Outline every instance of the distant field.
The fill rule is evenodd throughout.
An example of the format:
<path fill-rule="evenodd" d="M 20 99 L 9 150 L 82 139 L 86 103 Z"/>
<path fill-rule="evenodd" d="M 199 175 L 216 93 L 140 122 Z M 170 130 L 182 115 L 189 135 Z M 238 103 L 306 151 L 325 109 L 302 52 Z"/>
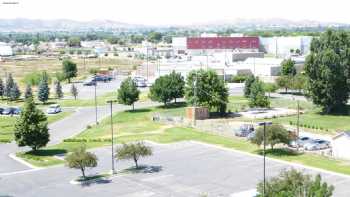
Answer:
<path fill-rule="evenodd" d="M 35 71 L 46 71 L 50 74 L 54 74 L 54 73 L 62 71 L 62 61 L 57 59 L 51 59 L 43 58 L 39 60 L 20 61 L 16 61 L 0 62 L 0 77 L 3 78 L 8 73 L 12 73 L 15 79 L 20 83 L 20 80 L 27 74 L 31 73 Z M 130 71 L 135 67 L 133 66 L 139 65 L 141 62 L 131 59 L 113 58 L 96 58 L 92 59 L 85 59 L 85 64 L 83 59 L 71 59 L 77 64 L 78 68 L 78 75 L 82 76 L 87 74 L 91 68 L 102 68 L 100 69 L 116 68 L 120 70 Z"/>

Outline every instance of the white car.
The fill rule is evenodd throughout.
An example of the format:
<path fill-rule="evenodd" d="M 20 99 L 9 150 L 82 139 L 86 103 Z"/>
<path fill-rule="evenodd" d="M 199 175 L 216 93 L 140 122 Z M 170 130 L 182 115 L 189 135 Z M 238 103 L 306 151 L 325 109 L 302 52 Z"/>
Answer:
<path fill-rule="evenodd" d="M 305 150 L 313 151 L 314 150 L 320 150 L 330 148 L 330 142 L 325 140 L 317 139 L 315 140 L 314 140 L 304 145 Z"/>
<path fill-rule="evenodd" d="M 55 105 L 50 105 L 48 109 L 47 110 L 48 115 L 49 114 L 53 114 L 60 113 L 62 111 L 60 107 L 60 105 L 54 104 Z"/>

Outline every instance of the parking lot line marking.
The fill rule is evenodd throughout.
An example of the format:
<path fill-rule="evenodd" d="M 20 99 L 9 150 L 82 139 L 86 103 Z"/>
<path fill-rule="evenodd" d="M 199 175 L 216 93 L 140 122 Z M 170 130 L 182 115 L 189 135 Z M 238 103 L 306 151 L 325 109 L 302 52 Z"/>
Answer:
<path fill-rule="evenodd" d="M 339 176 L 350 179 L 350 175 L 348 175 L 340 173 L 330 171 L 314 167 L 308 166 L 301 164 L 285 161 L 268 157 L 265 158 L 268 160 L 273 161 L 284 164 L 290 165 L 290 166 L 302 168 L 316 171 L 328 174 Z M 217 145 L 209 144 L 197 141 L 190 140 L 190 142 L 207 146 L 220 149 L 222 150 L 229 151 L 237 153 L 254 157 L 263 159 L 263 156 L 257 155 L 250 153 L 246 152 L 219 146 Z"/>
<path fill-rule="evenodd" d="M 16 156 L 16 155 L 12 153 L 8 155 L 10 156 L 9 157 L 14 160 L 32 169 L 42 169 L 31 164 Z"/>

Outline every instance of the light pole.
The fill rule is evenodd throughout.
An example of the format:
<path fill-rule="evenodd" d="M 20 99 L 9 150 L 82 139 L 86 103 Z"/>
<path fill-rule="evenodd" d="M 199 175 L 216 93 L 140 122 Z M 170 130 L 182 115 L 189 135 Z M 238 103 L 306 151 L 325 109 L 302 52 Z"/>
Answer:
<path fill-rule="evenodd" d="M 112 174 L 115 174 L 116 173 L 115 169 L 114 152 L 114 139 L 113 122 L 113 102 L 116 102 L 116 100 L 110 100 L 106 102 L 110 104 L 110 118 L 111 134 L 111 152 L 112 168 Z"/>
<path fill-rule="evenodd" d="M 271 125 L 272 125 L 272 122 L 262 122 L 258 123 L 259 126 L 263 126 L 264 127 L 263 130 L 263 197 L 265 197 L 266 183 L 266 126 Z"/>
<path fill-rule="evenodd" d="M 94 85 L 95 83 L 94 88 L 94 93 L 95 107 L 95 121 L 96 125 L 98 125 L 97 112 L 97 85 L 96 74 L 94 74 Z"/>

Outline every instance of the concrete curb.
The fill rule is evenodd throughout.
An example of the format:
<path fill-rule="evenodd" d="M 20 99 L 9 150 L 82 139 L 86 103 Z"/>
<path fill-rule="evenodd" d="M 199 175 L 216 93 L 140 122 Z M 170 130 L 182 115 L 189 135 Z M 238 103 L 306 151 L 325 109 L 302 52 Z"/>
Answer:
<path fill-rule="evenodd" d="M 35 166 L 16 156 L 16 155 L 12 153 L 8 155 L 10 156 L 9 157 L 14 160 L 32 169 L 41 169 L 43 168 L 37 167 Z"/>

